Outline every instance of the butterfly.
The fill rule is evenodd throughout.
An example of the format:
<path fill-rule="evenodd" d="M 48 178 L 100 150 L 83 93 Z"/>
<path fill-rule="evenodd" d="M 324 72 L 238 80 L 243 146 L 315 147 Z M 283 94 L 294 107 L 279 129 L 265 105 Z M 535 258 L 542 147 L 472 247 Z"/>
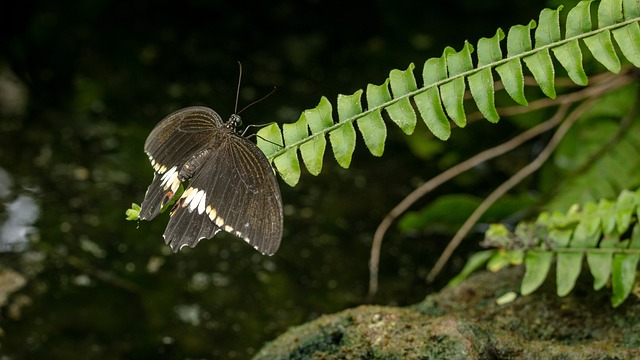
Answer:
<path fill-rule="evenodd" d="M 226 123 L 212 108 L 193 106 L 176 111 L 160 121 L 147 137 L 144 148 L 154 170 L 154 178 L 147 190 L 140 211 L 140 220 L 153 220 L 175 196 L 182 184 L 185 190 L 177 199 L 170 212 L 170 218 L 163 236 L 166 243 L 176 252 L 185 246 L 195 247 L 200 240 L 211 238 L 222 230 L 243 239 L 262 254 L 271 255 L 277 251 L 281 241 L 283 229 L 283 210 L 281 194 L 273 169 L 266 157 L 255 144 L 237 132 L 242 120 L 238 114 L 232 114 Z"/>

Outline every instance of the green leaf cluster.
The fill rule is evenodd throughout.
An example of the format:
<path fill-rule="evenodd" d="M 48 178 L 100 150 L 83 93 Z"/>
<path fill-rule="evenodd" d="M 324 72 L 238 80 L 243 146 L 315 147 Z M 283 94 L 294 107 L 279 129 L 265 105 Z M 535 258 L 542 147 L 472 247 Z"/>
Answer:
<path fill-rule="evenodd" d="M 493 37 L 480 39 L 475 48 L 467 41 L 459 52 L 450 47 L 445 48 L 441 57 L 426 60 L 422 68 L 420 86 L 414 74 L 415 64 L 410 64 L 406 70 L 393 70 L 381 85 L 368 84 L 366 91 L 359 90 L 350 95 L 339 95 L 337 99 L 337 121 L 330 101 L 324 96 L 315 108 L 304 111 L 298 121 L 278 127 L 275 123 L 258 131 L 258 145 L 267 156 L 287 184 L 293 186 L 298 183 L 301 172 L 299 155 L 310 174 L 317 175 L 321 172 L 328 137 L 336 160 L 341 167 L 349 167 L 356 144 L 356 126 L 370 152 L 375 156 L 383 155 L 387 132 L 385 115 L 406 134 L 413 133 L 419 115 L 436 138 L 447 140 L 451 134 L 451 122 L 462 129 L 467 123 L 464 95 L 468 88 L 478 110 L 491 122 L 498 122 L 500 117 L 495 105 L 494 77 L 498 76 L 509 96 L 518 104 L 528 105 L 524 89 L 525 67 L 530 72 L 544 94 L 552 99 L 556 97 L 555 82 L 556 73 L 552 55 L 565 70 L 572 81 L 579 85 L 587 85 L 588 79 L 583 67 L 583 46 L 609 71 L 617 73 L 621 70 L 620 54 L 636 67 L 640 66 L 640 3 L 636 0 L 602 0 L 597 7 L 596 25 L 592 23 L 592 0 L 586 0 L 579 3 L 567 13 L 563 34 L 560 21 L 561 6 L 554 10 L 544 8 L 537 21 L 511 27 L 506 34 L 499 28 Z M 477 50 L 475 66 L 472 53 Z M 506 54 L 502 49 L 506 39 Z M 363 106 L 363 94 L 367 105 Z"/>
<path fill-rule="evenodd" d="M 524 263 L 526 270 L 521 286 L 521 294 L 527 295 L 539 288 L 548 276 L 551 267 L 555 265 L 557 292 L 558 296 L 566 296 L 574 287 L 585 263 L 594 279 L 593 288 L 598 291 L 610 283 L 612 290 L 612 305 L 617 307 L 627 298 L 634 288 L 640 255 L 640 189 L 634 192 L 626 190 L 620 193 L 616 201 L 602 200 L 598 202 L 589 202 L 582 206 L 575 205 L 567 212 L 542 212 L 534 223 L 521 222 L 512 233 L 503 224 L 492 225 L 485 235 L 485 245 L 499 248 L 478 253 L 471 259 L 461 274 L 454 281 L 458 282 L 474 270 L 486 264 L 489 269 L 495 271 L 510 264 Z"/>

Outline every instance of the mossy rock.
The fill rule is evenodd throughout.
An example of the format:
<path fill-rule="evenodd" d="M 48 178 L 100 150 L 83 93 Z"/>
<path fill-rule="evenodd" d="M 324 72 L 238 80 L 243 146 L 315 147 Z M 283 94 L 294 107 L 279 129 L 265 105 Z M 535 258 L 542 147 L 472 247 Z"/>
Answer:
<path fill-rule="evenodd" d="M 253 359 L 502 359 L 640 359 L 640 300 L 632 295 L 621 307 L 611 308 L 608 290 L 594 291 L 589 285 L 592 280 L 585 276 L 570 295 L 560 298 L 555 293 L 555 286 L 551 281 L 533 294 L 499 306 L 495 299 L 508 292 L 518 290 L 523 269 L 515 268 L 496 273 L 479 273 L 456 287 L 443 289 L 440 293 L 428 296 L 423 302 L 410 307 L 362 306 L 318 318 L 308 323 L 291 329 L 272 342 L 265 345 Z"/>

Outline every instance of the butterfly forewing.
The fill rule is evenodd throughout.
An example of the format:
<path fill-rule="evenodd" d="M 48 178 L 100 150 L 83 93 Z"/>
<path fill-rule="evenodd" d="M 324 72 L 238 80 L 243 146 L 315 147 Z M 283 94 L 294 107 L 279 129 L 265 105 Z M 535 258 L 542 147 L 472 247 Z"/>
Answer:
<path fill-rule="evenodd" d="M 144 149 L 154 169 L 154 179 L 148 189 L 141 207 L 140 219 L 150 220 L 156 217 L 160 211 L 174 195 L 183 179 L 179 179 L 179 172 L 182 167 L 194 154 L 207 147 L 212 133 L 224 124 L 219 115 L 212 110 L 205 107 L 189 107 L 172 113 L 160 122 L 152 131 L 146 140 Z"/>

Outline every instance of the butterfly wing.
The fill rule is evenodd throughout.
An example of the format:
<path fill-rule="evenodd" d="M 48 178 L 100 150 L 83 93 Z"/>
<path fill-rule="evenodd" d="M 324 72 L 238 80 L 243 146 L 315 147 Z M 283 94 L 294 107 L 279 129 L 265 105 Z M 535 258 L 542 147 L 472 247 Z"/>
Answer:
<path fill-rule="evenodd" d="M 282 237 L 283 219 L 283 211 L 280 190 L 271 166 L 265 156 L 253 143 L 225 128 L 217 133 L 212 143 L 220 145 L 214 147 L 206 161 L 192 179 L 189 185 L 174 207 L 164 237 L 175 252 L 184 246 L 194 247 L 202 238 L 209 238 L 222 230 L 242 238 L 263 254 L 271 255 L 277 251 Z"/>
<path fill-rule="evenodd" d="M 215 131 L 223 126 L 222 120 L 216 112 L 208 108 L 199 106 L 181 109 L 167 116 L 152 130 L 145 143 L 144 149 L 154 170 L 154 178 L 146 193 L 141 207 L 140 216 L 141 220 L 150 220 L 156 217 L 164 206 L 170 201 L 182 182 L 186 180 L 185 175 L 180 173 L 184 165 L 193 156 L 208 146 Z"/>

